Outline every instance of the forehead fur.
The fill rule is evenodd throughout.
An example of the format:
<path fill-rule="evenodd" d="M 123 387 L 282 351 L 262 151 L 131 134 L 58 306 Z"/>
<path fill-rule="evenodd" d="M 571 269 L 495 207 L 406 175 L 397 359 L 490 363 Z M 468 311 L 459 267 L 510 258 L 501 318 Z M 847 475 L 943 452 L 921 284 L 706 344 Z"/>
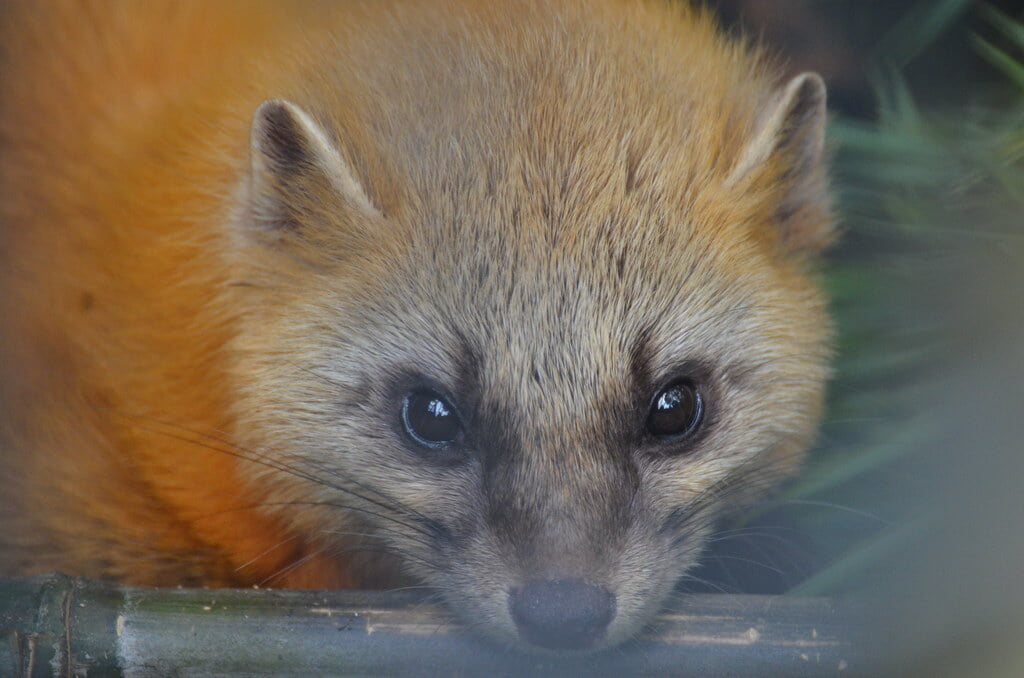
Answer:
<path fill-rule="evenodd" d="M 710 17 L 676 2 L 561 1 L 451 4 L 440 0 L 412 3 L 352 35 L 340 34 L 335 73 L 317 73 L 316 95 L 289 95 L 321 121 L 384 216 L 386 233 L 367 230 L 368 258 L 335 280 L 348 305 L 362 303 L 366 325 L 387 328 L 374 351 L 454 373 L 467 338 L 502 390 L 521 382 L 524 395 L 534 377 L 547 377 L 545 393 L 554 402 L 576 392 L 596 393 L 610 381 L 625 381 L 630 349 L 642 333 L 650 333 L 653 355 L 664 363 L 678 355 L 705 358 L 747 355 L 752 362 L 802 351 L 809 363 L 821 359 L 821 302 L 797 267 L 772 252 L 774 198 L 771 185 L 730 191 L 725 182 L 777 84 L 759 55 L 718 35 Z M 349 228 L 344 215 L 336 215 L 338 232 Z M 790 318 L 785 328 L 771 318 Z"/>
<path fill-rule="evenodd" d="M 710 17 L 681 3 L 602 0 L 457 3 L 427 0 L 391 9 L 369 2 L 363 11 L 384 13 L 349 35 L 341 26 L 333 71 L 314 73 L 314 90 L 285 93 L 322 124 L 383 216 L 383 222 L 354 227 L 348 215 L 317 210 L 325 232 L 362 232 L 358 239 L 340 235 L 334 254 L 343 260 L 316 291 L 335 290 L 314 303 L 344 307 L 323 318 L 352 317 L 361 334 L 339 337 L 393 364 L 435 369 L 438 380 L 452 385 L 468 354 L 479 356 L 489 386 L 520 401 L 519 408 L 564 411 L 578 394 L 593 398 L 629 380 L 630 351 L 646 333 L 656 379 L 682 358 L 769 366 L 766 377 L 794 372 L 821 375 L 826 331 L 820 297 L 795 261 L 789 261 L 772 247 L 778 199 L 766 173 L 763 186 L 729 187 L 727 179 L 779 85 L 759 54 L 719 36 Z M 352 242 L 362 243 L 359 262 L 350 260 Z"/>
<path fill-rule="evenodd" d="M 638 206 L 657 200 L 685 201 L 723 181 L 777 84 L 756 53 L 719 37 L 710 17 L 681 3 L 596 1 L 513 2 L 452 3 L 433 1 L 402 4 L 393 14 L 370 23 L 373 29 L 338 37 L 337 73 L 316 73 L 311 89 L 288 96 L 326 122 L 374 200 L 387 215 L 408 212 L 419 215 L 438 205 L 438 195 L 499 195 L 504 200 L 519 200 L 525 193 L 537 199 L 546 219 L 525 220 L 519 228 L 545 230 L 525 237 L 550 235 L 552 230 L 585 227 L 568 218 L 577 202 L 619 204 L 632 193 Z M 523 192 L 508 193 L 518 184 Z"/>

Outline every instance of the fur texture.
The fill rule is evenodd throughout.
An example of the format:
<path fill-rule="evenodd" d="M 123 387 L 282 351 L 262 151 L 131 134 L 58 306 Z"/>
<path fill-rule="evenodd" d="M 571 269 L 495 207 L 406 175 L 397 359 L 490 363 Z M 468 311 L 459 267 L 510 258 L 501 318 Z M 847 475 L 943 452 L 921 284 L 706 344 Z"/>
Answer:
<path fill-rule="evenodd" d="M 0 573 L 60 570 L 136 583 L 340 587 L 386 584 L 408 576 L 437 587 L 455 610 L 484 632 L 512 642 L 519 636 L 508 606 L 509 589 L 534 580 L 582 579 L 612 593 L 615 613 L 597 646 L 619 642 L 648 620 L 696 558 L 717 517 L 734 504 L 757 496 L 796 469 L 819 418 L 828 352 L 829 322 L 811 269 L 831 230 L 821 153 L 825 90 L 814 74 L 783 84 L 758 52 L 720 35 L 705 14 L 665 2 L 377 0 L 345 3 L 27 3 L 5 7 L 0 78 L 0 286 Z M 427 386 L 458 406 L 465 437 L 458 459 L 444 461 L 416 449 L 400 429 L 403 395 Z M 707 407 L 699 433 L 683 441 L 653 440 L 643 428 L 652 397 L 672 378 L 696 382 Z"/>

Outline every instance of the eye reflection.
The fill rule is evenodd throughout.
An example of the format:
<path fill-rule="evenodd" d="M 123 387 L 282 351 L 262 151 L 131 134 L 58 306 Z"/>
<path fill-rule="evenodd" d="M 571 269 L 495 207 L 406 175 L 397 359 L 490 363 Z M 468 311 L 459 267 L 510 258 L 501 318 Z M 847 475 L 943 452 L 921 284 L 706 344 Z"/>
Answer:
<path fill-rule="evenodd" d="M 456 441 L 462 431 L 462 424 L 452 405 L 440 394 L 427 390 L 419 390 L 407 395 L 403 402 L 402 415 L 402 423 L 409 436 L 417 443 L 426 447 L 434 448 L 446 446 Z"/>
<path fill-rule="evenodd" d="M 672 383 L 656 395 L 647 419 L 647 428 L 650 433 L 657 436 L 691 435 L 699 426 L 703 412 L 703 401 L 693 384 L 685 380 Z"/>

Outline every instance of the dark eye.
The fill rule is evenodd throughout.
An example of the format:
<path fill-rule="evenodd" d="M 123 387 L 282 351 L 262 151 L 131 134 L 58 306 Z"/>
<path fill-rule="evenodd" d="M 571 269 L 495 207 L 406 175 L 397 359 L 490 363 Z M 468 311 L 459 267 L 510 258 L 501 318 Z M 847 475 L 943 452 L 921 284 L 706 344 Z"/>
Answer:
<path fill-rule="evenodd" d="M 682 380 L 671 383 L 657 394 L 653 401 L 647 420 L 647 428 L 650 433 L 657 436 L 666 436 L 685 435 L 694 432 L 700 425 L 703 413 L 703 402 L 699 393 L 689 381 Z"/>
<path fill-rule="evenodd" d="M 428 390 L 420 390 L 407 395 L 403 403 L 402 420 L 405 430 L 414 441 L 422 445 L 433 448 L 445 446 L 456 441 L 462 430 L 462 424 L 454 408 L 443 396 Z"/>

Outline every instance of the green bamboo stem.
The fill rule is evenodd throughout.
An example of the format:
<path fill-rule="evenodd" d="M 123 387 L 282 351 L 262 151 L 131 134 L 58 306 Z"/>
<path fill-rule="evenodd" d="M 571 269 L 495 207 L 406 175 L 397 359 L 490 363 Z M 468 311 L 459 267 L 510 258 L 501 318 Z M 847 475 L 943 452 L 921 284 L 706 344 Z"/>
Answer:
<path fill-rule="evenodd" d="M 851 638 L 855 627 L 850 606 L 825 599 L 760 596 L 694 595 L 683 598 L 634 643 L 602 653 L 573 657 L 525 655 L 476 639 L 441 606 L 413 593 L 330 591 L 139 588 L 53 574 L 30 578 L 0 579 L 0 675 L 9 676 L 367 676 L 485 675 L 489 678 L 522 675 L 652 676 L 688 675 L 705 677 L 751 675 L 792 676 L 856 675 L 863 672 L 862 653 Z"/>

